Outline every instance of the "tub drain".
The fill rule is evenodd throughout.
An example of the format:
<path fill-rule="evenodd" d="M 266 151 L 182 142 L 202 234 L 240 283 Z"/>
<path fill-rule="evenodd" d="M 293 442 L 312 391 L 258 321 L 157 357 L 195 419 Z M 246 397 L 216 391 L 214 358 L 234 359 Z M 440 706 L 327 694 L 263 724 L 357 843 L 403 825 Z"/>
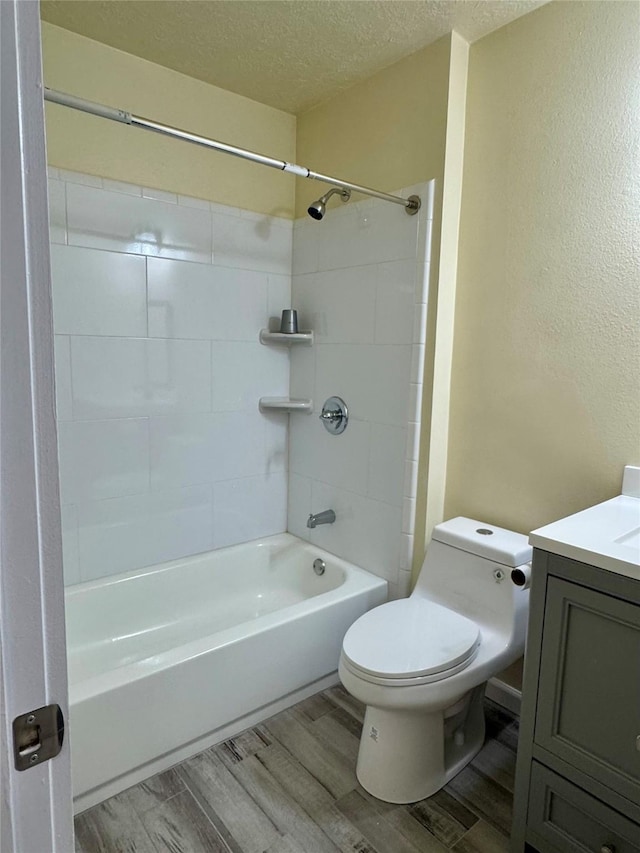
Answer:
<path fill-rule="evenodd" d="M 316 575 L 320 576 L 324 574 L 326 569 L 326 563 L 320 558 L 316 558 L 313 563 L 313 568 Z"/>

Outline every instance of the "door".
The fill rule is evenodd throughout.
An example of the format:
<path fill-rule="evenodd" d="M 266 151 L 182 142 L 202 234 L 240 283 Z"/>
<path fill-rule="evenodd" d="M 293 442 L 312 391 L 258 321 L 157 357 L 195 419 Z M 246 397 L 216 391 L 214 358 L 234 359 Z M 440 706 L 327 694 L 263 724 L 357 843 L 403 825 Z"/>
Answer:
<path fill-rule="evenodd" d="M 39 4 L 33 0 L 1 0 L 0 7 L 0 451 L 0 847 L 3 853 L 72 853 L 73 844 L 69 739 L 66 735 L 59 755 L 18 772 L 14 764 L 12 723 L 16 717 L 56 702 L 68 720 L 62 561 L 56 441 L 44 129 L 39 16 Z"/>

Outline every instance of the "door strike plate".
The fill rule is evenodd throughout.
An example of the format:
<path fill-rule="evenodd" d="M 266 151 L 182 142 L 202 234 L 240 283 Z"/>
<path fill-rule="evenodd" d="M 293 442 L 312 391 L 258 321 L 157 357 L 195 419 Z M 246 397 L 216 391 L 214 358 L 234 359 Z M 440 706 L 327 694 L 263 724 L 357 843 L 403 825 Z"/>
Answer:
<path fill-rule="evenodd" d="M 64 718 L 61 708 L 56 704 L 51 704 L 16 717 L 13 722 L 14 762 L 17 770 L 22 771 L 48 760 L 58 755 L 62 747 L 64 736 Z"/>

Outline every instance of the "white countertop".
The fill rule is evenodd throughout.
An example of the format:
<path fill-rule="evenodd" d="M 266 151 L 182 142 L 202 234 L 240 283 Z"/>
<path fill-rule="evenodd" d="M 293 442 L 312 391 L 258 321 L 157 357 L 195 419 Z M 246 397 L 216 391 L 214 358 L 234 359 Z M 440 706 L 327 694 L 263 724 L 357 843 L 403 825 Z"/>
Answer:
<path fill-rule="evenodd" d="M 640 580 L 640 498 L 624 494 L 530 532 L 529 541 L 533 547 L 545 550 L 632 578 Z"/>

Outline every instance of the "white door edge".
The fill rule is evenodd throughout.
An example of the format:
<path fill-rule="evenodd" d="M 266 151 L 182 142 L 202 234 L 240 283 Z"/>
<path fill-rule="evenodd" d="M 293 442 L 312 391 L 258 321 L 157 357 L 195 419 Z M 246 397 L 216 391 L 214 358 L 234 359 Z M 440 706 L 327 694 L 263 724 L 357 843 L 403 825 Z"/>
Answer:
<path fill-rule="evenodd" d="M 73 847 L 70 759 L 68 731 L 60 755 L 19 773 L 13 765 L 12 722 L 16 716 L 50 703 L 58 703 L 68 721 L 64 601 L 55 411 L 45 142 L 42 86 L 39 3 L 20 0 L 1 0 L 0 5 L 0 135 L 0 629 L 0 819 L 0 842 L 3 853 L 71 853 Z"/>

